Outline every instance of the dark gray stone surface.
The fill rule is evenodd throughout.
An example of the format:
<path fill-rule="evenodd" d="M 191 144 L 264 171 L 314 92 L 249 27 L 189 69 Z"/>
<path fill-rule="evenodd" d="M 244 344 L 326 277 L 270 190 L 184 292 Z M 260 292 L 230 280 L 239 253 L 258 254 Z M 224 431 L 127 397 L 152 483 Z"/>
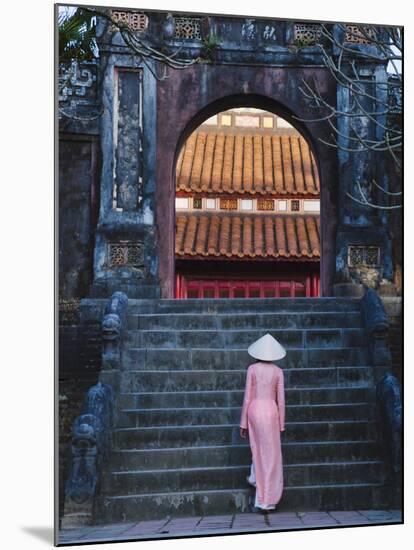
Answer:
<path fill-rule="evenodd" d="M 261 301 L 193 301 L 198 314 L 189 314 L 192 302 L 132 300 L 130 306 L 138 324 L 129 326 L 122 365 L 117 415 L 110 466 L 106 472 L 97 506 L 96 521 L 107 521 L 161 518 L 169 509 L 173 516 L 249 511 L 253 495 L 244 483 L 251 457 L 249 447 L 240 438 L 238 425 L 247 365 L 252 361 L 245 352 L 248 333 L 253 340 L 261 332 L 273 332 L 272 325 L 279 327 L 275 333 L 282 343 L 286 333 L 288 358 L 283 365 L 286 391 L 286 431 L 283 436 L 285 490 L 280 510 L 296 510 L 305 505 L 310 510 L 373 508 L 386 506 L 388 492 L 383 488 L 384 466 L 378 449 L 373 370 L 368 357 L 359 300 L 312 299 L 313 312 L 305 314 L 308 302 L 304 300 L 271 300 L 273 307 L 280 306 L 281 313 L 259 313 Z M 208 331 L 191 327 L 199 318 L 204 327 L 211 318 L 211 327 Z"/>
<path fill-rule="evenodd" d="M 59 230 L 59 298 L 82 298 L 89 293 L 92 277 L 94 235 L 98 206 L 94 193 L 97 187 L 97 150 L 98 144 L 95 138 L 65 134 L 61 138 L 59 144 L 59 210 L 58 214 Z"/>

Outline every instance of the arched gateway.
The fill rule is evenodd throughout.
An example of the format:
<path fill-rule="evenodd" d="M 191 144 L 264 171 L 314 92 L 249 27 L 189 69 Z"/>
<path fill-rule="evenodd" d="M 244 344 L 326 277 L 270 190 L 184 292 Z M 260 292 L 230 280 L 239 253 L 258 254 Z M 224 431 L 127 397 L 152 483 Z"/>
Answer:
<path fill-rule="evenodd" d="M 260 67 L 249 67 L 236 71 L 232 67 L 223 66 L 220 71 L 212 67 L 206 69 L 214 72 L 209 79 L 223 81 L 222 91 L 237 91 L 245 89 L 247 93 L 231 93 L 208 103 L 195 112 L 195 105 L 190 113 L 173 127 L 180 129 L 176 134 L 176 143 L 170 171 L 171 187 L 175 190 L 176 179 L 175 168 L 179 153 L 185 141 L 201 123 L 219 112 L 238 107 L 250 107 L 263 110 L 277 115 L 291 124 L 305 140 L 315 160 L 315 171 L 319 172 L 321 209 L 320 217 L 323 222 L 321 226 L 321 245 L 320 287 L 321 295 L 331 295 L 332 289 L 334 266 L 335 234 L 337 220 L 336 199 L 337 190 L 336 163 L 335 155 L 318 145 L 318 138 L 324 129 L 314 123 L 311 128 L 299 120 L 306 117 L 303 106 L 303 98 L 298 90 L 295 98 L 283 96 L 278 92 L 279 87 L 272 81 L 276 76 L 274 68 Z M 160 271 L 163 275 L 163 280 L 169 284 L 174 280 L 171 275 L 174 268 L 173 257 L 160 264 Z M 282 78 L 302 77 L 281 71 Z M 160 207 L 164 213 L 174 206 L 163 203 Z M 196 87 L 190 98 L 196 97 L 204 92 Z M 175 244 L 169 239 L 168 247 L 173 253 Z M 179 115 L 179 104 L 173 107 L 173 111 Z M 165 247 L 162 257 L 167 259 L 168 253 Z M 191 106 L 187 102 L 183 116 Z M 230 71 L 229 79 L 225 77 L 225 70 Z M 218 90 L 211 86 L 215 96 Z M 159 168 L 163 172 L 164 160 Z M 175 231 L 171 231 L 171 237 L 175 237 Z M 169 288 L 169 296 L 175 291 Z M 168 214 L 174 217 L 174 211 Z M 163 218 L 163 224 L 168 222 Z"/>
<path fill-rule="evenodd" d="M 123 287 L 130 297 L 173 297 L 175 282 L 175 170 L 179 152 L 188 136 L 205 120 L 223 110 L 240 107 L 253 107 L 271 112 L 289 121 L 304 136 L 314 155 L 320 177 L 321 225 L 320 296 L 340 294 L 365 280 L 392 281 L 391 247 L 385 216 L 357 203 L 348 197 L 360 182 L 374 174 L 377 181 L 381 176 L 380 157 L 373 161 L 370 151 L 352 157 L 325 144 L 330 138 L 330 127 L 323 118 L 318 117 L 301 90 L 304 82 L 317 89 L 326 104 L 337 106 L 338 110 L 346 109 L 349 99 L 324 64 L 320 51 L 311 40 L 301 48 L 296 47 L 295 37 L 303 26 L 292 22 L 269 21 L 261 33 L 262 22 L 217 16 L 209 18 L 210 32 L 219 32 L 222 39 L 211 60 L 195 64 L 181 70 L 169 68 L 166 79 L 157 80 L 153 73 L 161 68 L 150 62 L 143 63 L 126 48 L 118 34 L 111 35 L 107 28 L 99 39 L 106 45 L 102 50 L 103 115 L 101 119 L 102 165 L 100 192 L 100 209 L 95 242 L 93 296 L 106 296 Z M 359 65 L 362 74 L 378 80 L 384 79 L 385 66 L 368 61 Z M 200 53 L 200 40 L 191 34 L 179 43 L 182 52 L 191 58 Z M 360 264 L 358 253 L 366 248 L 371 256 L 371 265 Z M 156 14 L 152 32 L 159 32 L 157 25 L 162 27 L 164 14 Z M 275 29 L 270 42 L 267 27 Z M 256 30 L 252 35 L 245 30 L 253 25 Z M 179 41 L 170 40 L 172 52 Z"/>

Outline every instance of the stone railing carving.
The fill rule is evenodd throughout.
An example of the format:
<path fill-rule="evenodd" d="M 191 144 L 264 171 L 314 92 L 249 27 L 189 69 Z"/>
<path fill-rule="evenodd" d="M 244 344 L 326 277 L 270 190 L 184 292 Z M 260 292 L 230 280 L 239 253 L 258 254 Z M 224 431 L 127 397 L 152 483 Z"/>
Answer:
<path fill-rule="evenodd" d="M 125 293 L 117 291 L 113 294 L 106 307 L 104 317 L 102 323 L 102 337 L 103 341 L 102 356 L 102 367 L 104 370 L 109 369 L 115 369 L 120 368 L 122 339 L 125 328 L 125 322 L 128 302 L 128 298 Z"/>
<path fill-rule="evenodd" d="M 99 382 L 91 387 L 86 395 L 82 414 L 74 421 L 71 446 L 71 466 L 68 479 L 65 486 L 65 509 L 61 527 L 65 528 L 91 524 L 93 516 L 93 506 L 102 468 L 108 457 L 110 446 L 110 430 L 113 421 L 114 401 L 114 391 L 110 385 Z"/>
<path fill-rule="evenodd" d="M 379 433 L 382 447 L 385 454 L 386 462 L 388 469 L 388 477 L 387 481 L 395 480 L 395 476 L 401 472 L 401 447 L 402 425 L 402 406 L 400 386 L 398 379 L 389 372 L 386 372 L 377 383 L 376 392 L 377 419 L 379 426 Z"/>
<path fill-rule="evenodd" d="M 390 368 L 391 364 L 391 354 L 389 348 L 389 343 L 388 339 L 389 333 L 389 323 L 387 314 L 380 298 L 374 289 L 370 288 L 366 288 L 365 293 L 361 300 L 363 320 L 369 341 L 369 345 L 372 363 L 376 368 L 376 379 L 378 380 L 384 372 L 383 368 Z"/>
<path fill-rule="evenodd" d="M 99 377 L 99 382 L 88 390 L 85 399 L 82 412 L 76 419 L 73 426 L 71 446 L 70 471 L 65 487 L 65 496 L 64 515 L 62 519 L 62 527 L 67 528 L 91 524 L 93 520 L 94 503 L 95 497 L 99 490 L 102 469 L 108 458 L 111 445 L 110 435 L 116 413 L 116 395 L 119 389 L 119 381 L 122 352 L 122 345 L 125 329 L 128 298 L 124 292 L 115 292 L 107 303 L 101 325 L 102 335 L 102 370 Z"/>

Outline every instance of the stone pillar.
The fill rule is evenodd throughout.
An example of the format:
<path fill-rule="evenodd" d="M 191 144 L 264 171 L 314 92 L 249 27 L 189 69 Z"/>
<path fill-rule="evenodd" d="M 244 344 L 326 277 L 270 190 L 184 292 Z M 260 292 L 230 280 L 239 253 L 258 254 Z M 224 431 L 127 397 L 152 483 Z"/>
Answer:
<path fill-rule="evenodd" d="M 91 291 L 91 297 L 109 297 L 117 290 L 125 292 L 129 298 L 157 297 L 159 293 L 157 281 L 158 262 L 154 212 L 156 131 L 156 81 L 150 70 L 124 47 L 118 33 L 112 34 L 106 29 L 101 40 L 101 88 L 103 107 L 100 129 L 102 156 L 102 167 L 100 183 L 100 206 L 94 253 L 94 276 Z"/>
<path fill-rule="evenodd" d="M 337 127 L 339 132 L 336 138 L 340 145 L 338 150 L 339 194 L 339 221 L 336 240 L 336 271 L 334 289 L 336 295 L 362 296 L 363 292 L 363 285 L 376 289 L 379 293 L 392 293 L 392 281 L 393 277 L 391 247 L 391 238 L 388 226 L 388 214 L 385 210 L 359 204 L 356 200 L 362 200 L 359 185 L 369 202 L 379 205 L 387 205 L 387 195 L 379 190 L 372 181 L 376 182 L 386 190 L 389 184 L 383 153 L 365 149 L 355 138 L 352 127 L 365 139 L 381 141 L 383 129 L 376 124 L 354 103 L 354 99 L 346 86 L 337 85 L 337 111 L 356 112 L 356 118 L 338 117 Z M 374 84 L 387 81 L 386 68 L 383 64 L 375 64 L 367 60 L 356 65 L 360 82 L 367 94 L 375 96 L 381 101 L 386 101 L 386 89 Z M 367 97 L 356 96 L 365 111 L 371 112 L 382 107 L 375 105 L 375 100 Z M 371 51 L 374 46 L 362 45 L 353 47 L 367 48 Z M 379 120 L 379 124 L 384 124 L 385 120 Z M 350 70 L 350 65 L 342 64 Z"/>

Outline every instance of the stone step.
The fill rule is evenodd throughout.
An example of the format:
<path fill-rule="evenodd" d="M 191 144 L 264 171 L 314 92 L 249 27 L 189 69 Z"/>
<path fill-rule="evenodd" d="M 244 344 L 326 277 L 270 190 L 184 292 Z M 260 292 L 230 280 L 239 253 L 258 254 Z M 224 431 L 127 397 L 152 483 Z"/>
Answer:
<path fill-rule="evenodd" d="M 117 423 L 118 427 L 174 426 L 185 425 L 211 425 L 235 423 L 240 421 L 241 407 L 211 407 L 163 409 L 121 409 Z M 358 420 L 365 419 L 374 420 L 374 405 L 366 403 L 339 403 L 326 405 L 291 405 L 286 407 L 286 421 L 298 422 L 305 421 Z"/>
<path fill-rule="evenodd" d="M 337 328 L 362 328 L 362 318 L 360 312 L 345 311 L 309 312 L 283 311 L 276 313 L 262 313 L 259 308 L 259 312 L 250 312 L 233 314 L 225 313 L 194 313 L 135 314 L 128 312 L 127 319 L 127 326 L 129 330 L 173 329 L 178 330 L 185 329 L 208 330 L 253 329 L 275 330 L 280 329 Z"/>
<path fill-rule="evenodd" d="M 297 311 L 345 311 L 360 312 L 360 299 L 329 297 L 322 298 L 270 298 L 236 299 L 203 299 L 169 300 L 165 299 L 157 300 L 128 300 L 128 311 L 132 313 L 171 313 L 175 312 L 190 313 L 218 313 L 224 310 L 233 313 L 239 313 L 247 311 L 261 311 L 274 312 Z"/>
<path fill-rule="evenodd" d="M 270 298 L 250 299 L 224 299 L 216 300 L 212 299 L 178 300 L 152 299 L 136 300 L 129 298 L 128 303 L 128 313 L 134 315 L 141 314 L 170 314 L 174 313 L 207 314 L 215 314 L 223 312 L 231 314 L 256 313 L 279 313 L 296 312 L 300 313 L 319 312 L 341 312 L 360 313 L 360 299 L 327 297 L 325 298 L 286 298 L 274 299 Z M 81 317 L 86 323 L 101 320 L 107 303 L 108 299 L 86 298 L 81 300 Z"/>
<path fill-rule="evenodd" d="M 175 391 L 241 390 L 245 388 L 246 370 L 226 369 L 215 370 L 209 369 L 201 370 L 161 370 L 161 365 L 159 370 L 130 370 L 121 372 L 121 393 L 133 392 L 164 391 L 170 392 Z M 312 368 L 298 368 L 286 369 L 284 373 L 284 385 L 291 388 L 296 387 L 317 386 L 342 386 L 346 387 L 365 386 L 372 383 L 372 368 L 367 366 L 349 367 Z"/>
<path fill-rule="evenodd" d="M 267 330 L 247 329 L 218 331 L 208 330 L 176 330 L 172 328 L 161 330 L 131 330 L 127 332 L 126 345 L 130 347 L 145 348 L 226 348 L 224 349 L 246 347 L 266 333 L 270 334 L 284 345 L 285 349 L 298 348 L 327 348 L 356 347 L 366 345 L 366 339 L 365 330 L 358 328 L 341 328 L 274 330 Z"/>
<path fill-rule="evenodd" d="M 244 390 L 223 390 L 175 392 L 158 392 L 154 391 L 148 392 L 121 393 L 118 398 L 118 407 L 123 408 L 168 408 L 191 407 L 235 407 L 240 406 L 243 400 Z M 347 402 L 371 402 L 375 397 L 373 387 L 346 387 L 302 388 L 293 389 L 285 387 L 285 399 L 287 404 L 299 405 Z"/>
<path fill-rule="evenodd" d="M 250 466 L 251 460 L 251 453 L 249 443 L 233 445 L 225 445 L 155 449 L 127 450 L 112 450 L 110 464 L 114 470 L 142 470 L 166 468 L 188 468 L 210 466 L 245 465 Z M 308 462 L 334 462 L 375 460 L 378 453 L 378 445 L 375 440 L 359 441 L 353 440 L 349 441 L 337 441 L 302 443 L 282 443 L 283 460 L 285 464 L 294 464 Z"/>
<path fill-rule="evenodd" d="M 130 369 L 143 371 L 156 369 L 167 370 L 174 370 L 233 369 L 238 370 L 245 365 L 245 368 L 255 360 L 247 354 L 247 349 L 200 348 L 186 349 L 181 348 L 169 349 L 161 348 L 157 349 L 151 348 L 128 348 L 123 352 L 122 365 L 124 370 Z M 321 367 L 346 366 L 363 366 L 369 364 L 368 350 L 364 347 L 335 347 L 337 348 L 290 349 L 285 357 L 277 362 L 277 365 L 284 369 L 316 368 Z"/>
<path fill-rule="evenodd" d="M 124 471 L 103 473 L 102 482 L 108 496 L 137 494 L 153 492 L 175 492 L 179 491 L 223 489 L 243 489 L 246 485 L 246 477 L 250 471 L 246 465 L 236 466 L 191 468 L 163 469 L 140 471 Z M 382 480 L 382 463 L 378 461 L 353 461 L 353 462 L 301 464 L 291 465 L 285 465 L 283 469 L 284 486 L 329 485 L 334 483 L 345 484 L 351 479 L 353 483 L 374 483 Z"/>
<path fill-rule="evenodd" d="M 179 492 L 175 493 L 138 494 L 126 496 L 102 497 L 97 499 L 97 516 L 103 522 L 109 523 L 171 517 L 229 514 L 241 512 L 249 512 L 254 502 L 254 488 L 239 490 L 220 490 Z M 367 509 L 387 509 L 389 501 L 388 490 L 380 484 L 360 483 L 362 484 L 351 483 L 320 486 L 292 486 L 285 489 L 281 500 L 277 506 L 278 511 L 350 510 Z"/>
<path fill-rule="evenodd" d="M 221 425 L 197 425 L 177 426 L 118 428 L 112 430 L 114 448 L 123 449 L 153 449 L 171 447 L 218 445 L 239 444 L 243 442 L 240 436 L 239 424 Z M 324 421 L 304 422 L 287 422 L 285 431 L 282 435 L 282 442 L 334 441 L 351 439 L 361 441 L 375 438 L 377 429 L 375 422 L 364 421 L 334 421 L 328 422 Z"/>

